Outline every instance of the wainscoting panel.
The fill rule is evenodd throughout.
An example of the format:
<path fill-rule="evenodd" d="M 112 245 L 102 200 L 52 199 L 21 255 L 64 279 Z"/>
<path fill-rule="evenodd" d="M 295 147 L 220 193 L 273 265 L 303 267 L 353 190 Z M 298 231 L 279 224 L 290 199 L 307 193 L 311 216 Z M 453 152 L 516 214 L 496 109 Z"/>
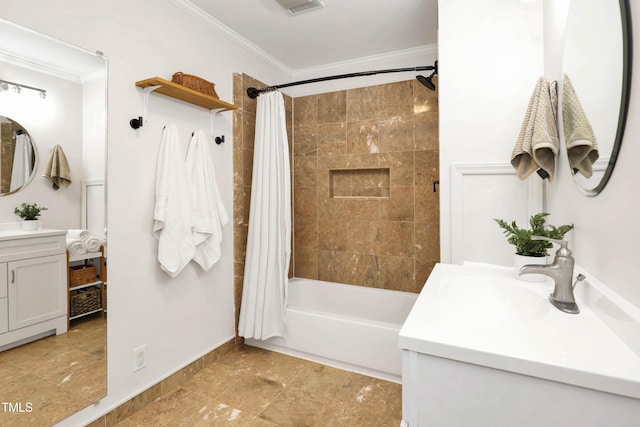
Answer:
<path fill-rule="evenodd" d="M 543 211 L 543 181 L 535 174 L 523 181 L 518 179 L 512 166 L 508 163 L 493 163 L 491 164 L 451 164 L 451 171 L 451 259 L 453 264 L 460 264 L 466 261 L 483 262 L 509 266 L 513 264 L 514 247 L 508 244 L 502 231 L 493 219 L 498 218 L 510 222 L 514 220 L 521 226 L 527 225 L 530 215 Z"/>

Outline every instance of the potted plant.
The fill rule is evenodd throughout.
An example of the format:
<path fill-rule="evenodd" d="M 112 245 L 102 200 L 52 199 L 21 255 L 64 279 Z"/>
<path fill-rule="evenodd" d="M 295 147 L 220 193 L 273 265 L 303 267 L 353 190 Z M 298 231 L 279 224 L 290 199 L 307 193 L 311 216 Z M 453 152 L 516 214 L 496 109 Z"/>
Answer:
<path fill-rule="evenodd" d="M 520 228 L 515 221 L 508 223 L 501 219 L 494 219 L 503 230 L 503 232 L 507 237 L 507 242 L 516 247 L 515 256 L 515 268 L 517 274 L 521 266 L 527 264 L 546 264 L 546 256 L 548 256 L 548 249 L 553 247 L 552 243 L 544 240 L 534 240 L 530 238 L 534 235 L 541 236 L 557 239 L 563 239 L 566 233 L 573 229 L 575 225 L 562 225 L 558 227 L 546 224 L 546 217 L 550 214 L 542 212 L 531 216 L 529 222 L 530 228 Z M 526 275 L 519 278 L 530 281 L 544 281 L 544 276 L 540 275 Z"/>
<path fill-rule="evenodd" d="M 36 203 L 32 204 L 22 203 L 20 206 L 15 208 L 14 213 L 24 220 L 23 225 L 24 230 L 36 230 L 38 225 L 36 221 L 40 215 L 42 211 L 47 210 L 47 208 L 43 206 L 38 206 Z"/>

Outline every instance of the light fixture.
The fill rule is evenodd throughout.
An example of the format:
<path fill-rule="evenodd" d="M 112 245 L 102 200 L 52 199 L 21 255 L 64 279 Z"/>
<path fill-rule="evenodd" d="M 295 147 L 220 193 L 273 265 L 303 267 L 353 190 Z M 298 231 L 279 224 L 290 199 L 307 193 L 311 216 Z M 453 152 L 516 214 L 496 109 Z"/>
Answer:
<path fill-rule="evenodd" d="M 17 94 L 21 93 L 23 89 L 28 89 L 39 93 L 40 98 L 45 99 L 46 97 L 46 90 L 35 87 L 17 83 L 0 79 L 0 91 L 6 91 L 10 89 Z"/>
<path fill-rule="evenodd" d="M 292 15 L 296 15 L 318 9 L 325 7 L 321 0 L 275 0 Z"/>

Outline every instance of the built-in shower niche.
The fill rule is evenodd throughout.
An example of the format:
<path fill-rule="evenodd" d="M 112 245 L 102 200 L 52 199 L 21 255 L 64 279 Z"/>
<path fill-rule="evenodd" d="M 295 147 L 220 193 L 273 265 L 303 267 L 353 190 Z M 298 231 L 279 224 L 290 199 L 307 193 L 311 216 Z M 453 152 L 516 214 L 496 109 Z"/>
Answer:
<path fill-rule="evenodd" d="M 330 184 L 330 194 L 332 198 L 389 198 L 390 194 L 390 175 L 389 168 L 368 168 L 364 169 L 334 169 L 329 171 Z"/>

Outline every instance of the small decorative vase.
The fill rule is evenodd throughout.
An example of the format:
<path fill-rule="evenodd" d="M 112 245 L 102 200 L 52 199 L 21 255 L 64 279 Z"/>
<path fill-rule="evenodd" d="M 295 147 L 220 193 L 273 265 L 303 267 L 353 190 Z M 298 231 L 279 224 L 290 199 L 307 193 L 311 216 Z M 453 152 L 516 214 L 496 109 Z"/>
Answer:
<path fill-rule="evenodd" d="M 24 232 L 25 231 L 33 231 L 37 230 L 38 226 L 38 221 L 36 220 L 24 220 L 22 223 Z"/>
<path fill-rule="evenodd" d="M 514 257 L 514 271 L 517 278 L 524 281 L 533 282 L 545 282 L 547 276 L 540 274 L 528 274 L 520 275 L 518 274 L 522 266 L 527 264 L 544 265 L 546 264 L 546 256 L 537 257 L 533 256 L 526 256 L 515 254 Z"/>

